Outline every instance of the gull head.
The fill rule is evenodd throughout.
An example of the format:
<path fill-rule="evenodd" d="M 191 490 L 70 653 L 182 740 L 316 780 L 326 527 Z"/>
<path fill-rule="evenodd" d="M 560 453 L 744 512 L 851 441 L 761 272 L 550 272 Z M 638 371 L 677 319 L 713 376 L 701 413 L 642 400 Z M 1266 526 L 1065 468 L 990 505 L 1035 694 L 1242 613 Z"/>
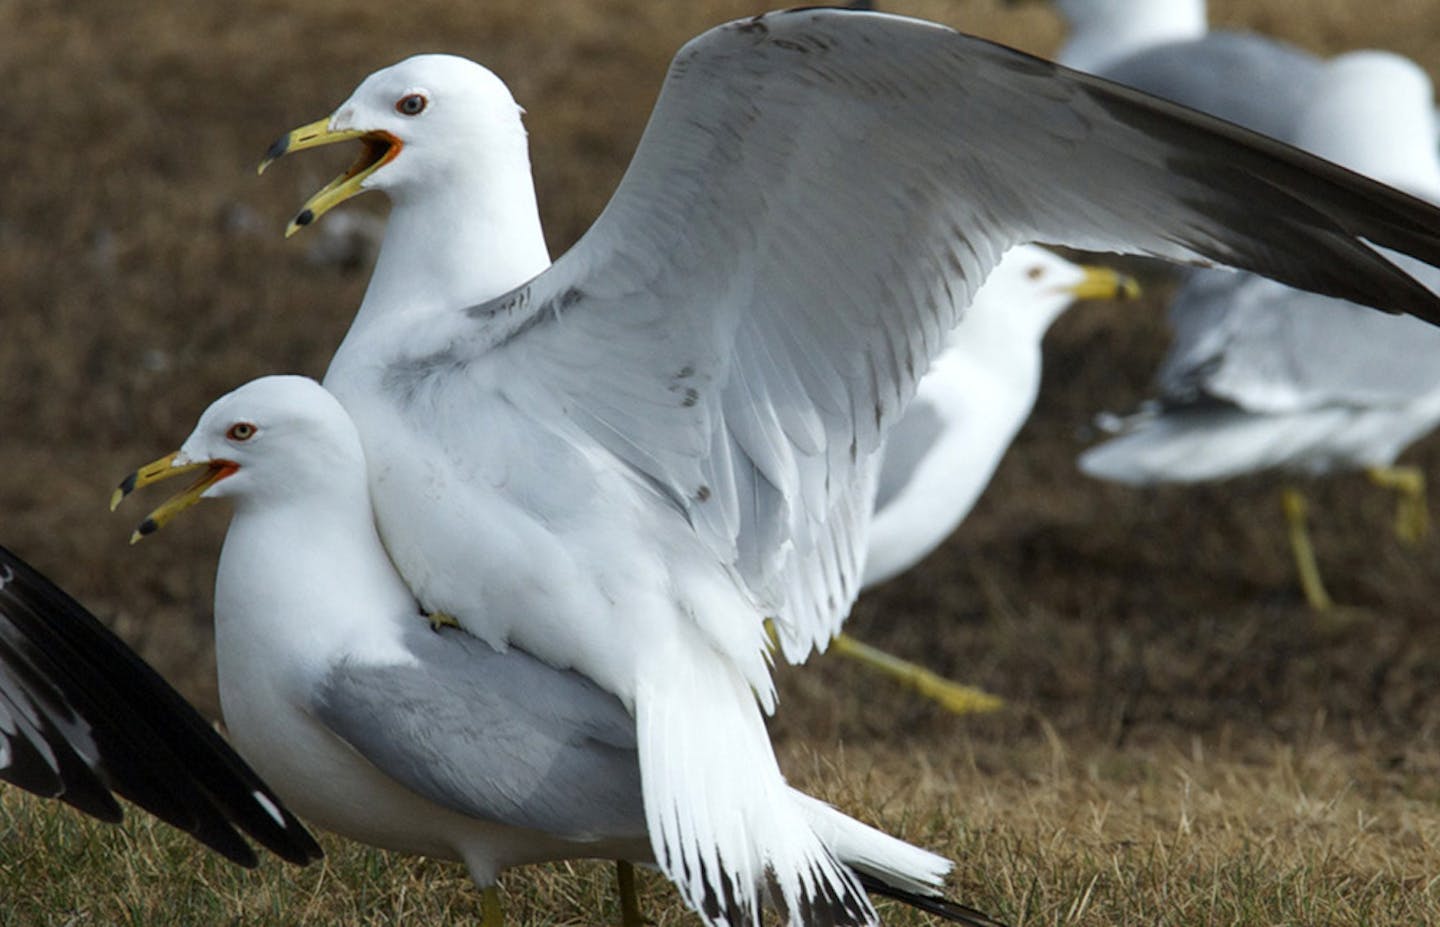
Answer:
<path fill-rule="evenodd" d="M 1139 285 L 1133 278 L 1106 267 L 1073 263 L 1046 249 L 1035 245 L 1024 245 L 1010 249 L 985 280 L 966 316 L 966 320 L 992 313 L 1008 327 L 1022 326 L 1038 337 L 1073 303 L 1080 300 L 1124 300 L 1139 296 Z M 956 331 L 962 338 L 966 327 L 963 323 Z"/>
<path fill-rule="evenodd" d="M 333 114 L 284 134 L 270 147 L 259 168 L 262 172 L 275 160 L 298 151 L 353 140 L 361 146 L 356 162 L 306 201 L 286 231 L 287 236 L 312 222 L 340 203 L 367 190 L 379 190 L 399 201 L 410 192 L 450 189 L 468 173 L 489 171 L 493 165 L 518 156 L 528 173 L 528 154 L 521 116 L 523 112 L 502 81 L 482 65 L 450 54 L 417 55 L 369 75 Z"/>
<path fill-rule="evenodd" d="M 194 482 L 149 514 L 131 536 L 131 543 L 158 530 L 182 511 L 207 498 L 234 498 L 238 504 L 255 503 L 277 505 L 324 497 L 338 490 L 366 492 L 363 452 L 353 423 L 335 398 L 314 380 L 297 376 L 272 376 L 255 380 L 218 399 L 202 415 L 196 427 L 179 450 L 142 467 L 125 478 L 111 496 L 112 511 L 130 492 L 176 476 L 195 475 Z"/>

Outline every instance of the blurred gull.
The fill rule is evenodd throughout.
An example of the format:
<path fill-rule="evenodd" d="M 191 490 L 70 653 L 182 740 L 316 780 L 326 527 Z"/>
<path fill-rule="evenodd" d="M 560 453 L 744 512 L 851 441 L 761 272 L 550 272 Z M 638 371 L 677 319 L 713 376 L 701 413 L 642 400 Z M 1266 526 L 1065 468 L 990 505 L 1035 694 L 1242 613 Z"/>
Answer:
<path fill-rule="evenodd" d="M 1155 408 L 1127 420 L 1120 436 L 1081 455 L 1080 468 L 1092 476 L 1134 484 L 1216 480 L 1270 468 L 1310 474 L 1365 468 L 1376 482 L 1402 491 L 1396 526 L 1403 539 L 1418 541 L 1427 527 L 1423 474 L 1416 468 L 1391 466 L 1401 451 L 1440 423 L 1440 331 L 1412 317 L 1387 318 L 1350 303 L 1301 292 L 1250 274 L 1202 271 L 1190 278 L 1176 294 L 1170 312 L 1175 338 L 1157 376 L 1161 395 Z M 1433 95 L 1429 78 L 1415 63 L 1391 53 L 1368 51 L 1338 56 L 1323 69 L 1314 100 L 1299 113 L 1298 145 L 1430 200 L 1440 199 L 1440 169 L 1434 148 Z M 1285 507 L 1306 599 L 1318 609 L 1330 605 L 1304 529 L 1304 503 L 1297 491 L 1287 489 Z M 1440 286 L 1440 273 L 1429 267 L 1410 265 L 1430 286 Z"/>
<path fill-rule="evenodd" d="M 449 617 L 494 648 L 519 647 L 551 666 L 575 670 L 618 697 L 634 718 L 648 832 L 657 863 L 708 923 L 755 923 L 764 894 L 795 923 L 872 924 L 876 917 L 860 886 L 789 797 L 764 728 L 764 714 L 776 707 L 765 621 L 772 618 L 784 658 L 797 663 L 832 639 L 860 588 L 877 450 L 981 282 L 1006 249 L 1029 240 L 1237 265 L 1336 296 L 1437 318 L 1437 299 L 1364 242 L 1440 261 L 1439 210 L 1264 138 L 934 24 L 874 13 L 805 9 L 742 20 L 705 32 L 678 53 L 631 165 L 605 212 L 579 243 L 547 270 L 519 107 L 488 71 L 468 125 L 428 82 L 361 85 L 389 102 L 371 113 L 347 103 L 289 148 L 359 137 L 363 157 L 312 201 L 300 223 L 387 173 L 393 208 L 372 283 L 325 380 L 355 421 L 371 467 L 371 494 L 384 545 L 426 612 Z M 427 157 L 457 145 L 471 152 L 477 195 L 468 201 L 427 180 Z M 420 119 L 434 126 L 433 139 L 400 140 Z"/>
<path fill-rule="evenodd" d="M 216 642 L 220 700 L 235 745 L 301 814 L 320 825 L 368 844 L 462 861 L 485 892 L 485 925 L 501 923 L 495 883 L 501 869 L 520 864 L 579 857 L 651 860 L 634 722 L 622 702 L 573 671 L 554 668 L 514 648 L 502 653 L 456 629 L 429 630 L 408 587 L 393 567 L 374 528 L 361 442 L 346 412 L 318 383 L 301 377 L 275 376 L 253 381 L 212 404 L 180 450 L 137 470 L 114 495 L 116 504 L 130 491 L 176 476 L 199 473 L 199 480 L 155 510 L 138 528 L 136 538 L 152 533 L 202 498 L 229 498 L 236 504 L 216 578 Z M 994 924 L 985 915 L 937 897 L 950 862 L 876 831 L 799 792 L 786 789 L 778 798 L 815 831 L 849 874 L 871 889 L 975 927 Z"/>
<path fill-rule="evenodd" d="M 1069 33 L 1054 57 L 1065 66 L 1093 73 L 1127 57 L 1161 45 L 1193 41 L 1206 35 L 1208 26 L 1205 0 L 1051 0 L 1066 21 Z"/>
<path fill-rule="evenodd" d="M 1070 34 L 1057 55 L 1059 63 L 1130 86 L 1277 138 L 1293 138 L 1297 113 L 1314 95 L 1323 59 L 1288 43 L 1248 31 L 1209 30 L 1205 0 L 1053 0 L 1070 25 Z"/>
<path fill-rule="evenodd" d="M 192 836 L 234 863 L 251 868 L 259 861 L 241 831 L 290 862 L 303 865 L 322 856 L 313 838 L 205 719 L 134 652 L 79 603 L 12 552 L 0 546 L 0 779 L 44 797 L 59 799 L 89 815 L 114 824 L 124 817 L 117 794 Z"/>
<path fill-rule="evenodd" d="M 963 521 L 985 489 L 1014 437 L 1033 409 L 1041 379 L 1041 341 L 1050 324 L 1076 300 L 1129 298 L 1139 294 L 1136 282 L 1107 268 L 1076 265 L 1036 245 L 1020 245 L 1007 252 L 975 295 L 960 324 L 946 335 L 946 345 L 919 383 L 914 398 L 884 439 L 871 505 L 874 512 L 867 535 L 862 587 L 867 588 L 899 575 L 929 556 Z M 831 641 L 831 651 L 855 658 L 894 677 L 956 714 L 994 710 L 1004 702 L 981 690 L 942 678 L 932 671 L 867 644 L 841 632 Z"/>

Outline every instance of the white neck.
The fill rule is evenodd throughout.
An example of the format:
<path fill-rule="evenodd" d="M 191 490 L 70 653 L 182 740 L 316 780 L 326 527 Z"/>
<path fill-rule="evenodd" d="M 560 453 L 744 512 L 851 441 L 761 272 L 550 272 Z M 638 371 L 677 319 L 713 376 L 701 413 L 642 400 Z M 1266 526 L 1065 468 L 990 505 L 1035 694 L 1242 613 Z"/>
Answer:
<path fill-rule="evenodd" d="M 995 357 L 997 363 L 1007 363 L 1018 354 L 1032 352 L 1038 357 L 1039 346 L 1049 327 L 1075 301 L 1068 294 L 1052 293 L 1044 297 L 1024 278 L 1035 269 L 1045 273 L 1052 286 L 1061 286 L 1058 274 L 1066 282 L 1080 283 L 1082 272 L 1077 268 L 1064 266 L 1042 247 L 1034 245 L 1019 245 L 1005 252 L 975 294 L 960 323 L 947 336 L 947 350 L 955 348 L 958 342 L 968 342 L 977 349 L 955 352 L 963 355 Z M 995 350 L 977 348 L 980 344 L 995 345 Z"/>
<path fill-rule="evenodd" d="M 378 261 L 356 319 L 357 326 L 365 323 L 372 314 L 400 311 L 416 314 L 461 308 L 484 302 L 528 281 L 551 264 L 527 167 L 523 184 L 491 184 L 485 195 L 468 194 L 465 188 L 437 184 L 412 194 L 395 198 Z"/>
<path fill-rule="evenodd" d="M 315 505 L 301 499 L 264 506 L 246 506 L 241 499 L 224 544 L 216 581 L 215 612 L 217 675 L 221 706 L 235 746 L 294 808 L 324 826 L 350 831 L 344 795 L 354 781 L 366 782 L 351 748 L 335 738 L 314 714 L 316 686 L 340 660 L 390 664 L 410 659 L 401 635 L 406 622 L 424 621 L 376 538 L 363 481 L 338 500 L 325 489 L 333 504 Z"/>
<path fill-rule="evenodd" d="M 1071 35 L 1056 58 L 1066 66 L 1086 71 L 1096 71 L 1133 54 L 1159 44 L 1203 38 L 1208 30 L 1205 0 L 1074 0 L 1060 4 L 1071 28 Z"/>
<path fill-rule="evenodd" d="M 423 344 L 426 324 L 445 314 L 480 304 L 520 286 L 549 267 L 550 259 L 542 232 L 529 163 L 522 140 L 508 153 L 492 148 L 487 159 L 470 170 L 389 191 L 393 203 L 376 267 L 359 310 L 324 379 L 328 387 L 344 378 L 338 371 L 356 359 L 374 361 L 374 344 Z"/>
<path fill-rule="evenodd" d="M 1050 326 L 1069 306 L 1071 300 L 1056 298 L 1043 305 L 999 301 L 986 295 L 983 287 L 979 296 L 967 310 L 960 323 L 947 335 L 946 344 L 950 348 L 961 342 L 996 346 L 994 360 L 998 363 L 1008 363 L 1009 359 L 1027 351 L 1039 352 L 1039 347 Z M 967 353 L 977 355 L 986 354 L 985 360 L 991 360 L 990 355 L 977 349 Z"/>

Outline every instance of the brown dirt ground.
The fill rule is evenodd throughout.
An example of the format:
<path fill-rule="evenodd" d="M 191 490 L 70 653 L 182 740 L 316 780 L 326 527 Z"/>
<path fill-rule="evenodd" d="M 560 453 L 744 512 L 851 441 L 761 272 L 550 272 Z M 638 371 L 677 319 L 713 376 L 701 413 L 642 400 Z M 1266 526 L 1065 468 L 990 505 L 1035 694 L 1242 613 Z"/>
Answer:
<path fill-rule="evenodd" d="M 0 538 L 91 606 L 207 711 L 215 710 L 209 615 L 212 573 L 226 517 L 219 505 L 132 549 L 124 545 L 139 509 L 106 515 L 108 491 L 123 474 L 177 445 L 210 399 L 252 377 L 273 372 L 321 373 L 363 292 L 368 266 L 316 266 L 307 257 L 314 230 L 286 243 L 280 233 L 294 209 L 349 156 L 338 152 L 291 159 L 257 180 L 254 164 L 276 134 L 329 112 L 366 73 L 415 51 L 445 50 L 480 59 L 507 78 L 529 115 L 537 182 L 554 252 L 563 251 L 599 210 L 626 163 L 673 49 L 708 25 L 758 10 L 751 1 L 653 5 L 636 0 L 498 0 L 485 4 L 244 1 L 236 4 L 118 4 L 96 0 L 16 0 L 0 6 L 0 86 L 6 87 L 0 157 Z M 1315 542 L 1334 597 L 1352 606 L 1343 622 L 1321 623 L 1305 608 L 1293 581 L 1274 477 L 1140 492 L 1088 482 L 1073 467 L 1095 411 L 1129 408 L 1145 389 L 1166 337 L 1159 307 L 1167 282 L 1154 276 L 1143 304 L 1081 306 L 1056 326 L 1047 343 L 1046 384 L 1037 410 L 979 507 L 953 540 L 921 569 L 862 599 L 852 625 L 855 634 L 1004 695 L 1013 707 L 989 719 L 961 721 L 830 661 L 784 676 L 785 703 L 775 731 L 787 750 L 830 745 L 915 757 L 961 737 L 1001 772 L 1011 747 L 1027 754 L 1056 735 L 1078 750 L 1192 742 L 1315 741 L 1374 751 L 1396 770 L 1433 771 L 1440 710 L 1440 625 L 1435 620 L 1436 542 L 1406 550 L 1390 534 L 1391 499 L 1357 476 L 1313 482 Z M 1402 51 L 1440 73 L 1440 6 L 1429 1 L 1215 0 L 1215 22 L 1264 30 L 1323 53 L 1370 45 Z M 1041 53 L 1054 49 L 1061 27 L 1043 3 L 891 2 L 886 9 L 928 16 Z M 1434 472 L 1440 445 L 1429 439 L 1404 458 Z"/>

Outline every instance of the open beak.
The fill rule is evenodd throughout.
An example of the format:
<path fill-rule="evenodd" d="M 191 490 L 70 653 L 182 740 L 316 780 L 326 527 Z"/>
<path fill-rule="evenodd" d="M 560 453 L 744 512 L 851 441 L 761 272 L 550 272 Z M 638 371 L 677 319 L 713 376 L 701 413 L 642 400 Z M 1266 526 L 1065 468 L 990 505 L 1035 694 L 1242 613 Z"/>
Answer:
<path fill-rule="evenodd" d="M 309 198 L 286 229 L 287 238 L 340 203 L 364 191 L 363 184 L 367 178 L 398 155 L 402 147 L 401 139 L 387 132 L 356 130 L 330 130 L 330 116 L 291 131 L 272 144 L 257 170 L 262 174 L 270 164 L 284 156 L 298 151 L 351 140 L 360 140 L 361 148 L 358 158 L 349 168 Z"/>
<path fill-rule="evenodd" d="M 149 514 L 139 525 L 130 538 L 132 544 L 162 527 L 182 511 L 198 502 L 207 489 L 239 470 L 237 463 L 223 460 L 188 462 L 182 458 L 181 452 L 177 451 L 140 468 L 125 478 L 113 493 L 110 502 L 110 508 L 113 512 L 123 499 L 135 490 L 173 477 L 200 472 L 200 477 L 186 489 L 172 497 Z"/>
<path fill-rule="evenodd" d="M 1075 299 L 1086 300 L 1128 300 L 1137 298 L 1141 292 L 1139 284 L 1134 278 L 1109 268 L 1082 264 L 1083 277 L 1079 282 L 1065 288 Z"/>

